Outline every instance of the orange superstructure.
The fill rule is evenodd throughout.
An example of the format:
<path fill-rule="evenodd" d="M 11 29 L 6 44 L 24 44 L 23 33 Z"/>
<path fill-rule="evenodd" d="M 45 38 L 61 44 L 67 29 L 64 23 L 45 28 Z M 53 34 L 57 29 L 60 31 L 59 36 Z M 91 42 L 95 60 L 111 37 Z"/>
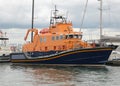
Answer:
<path fill-rule="evenodd" d="M 76 32 L 74 31 L 72 26 L 72 22 L 68 21 L 67 20 L 66 18 L 62 16 L 58 16 L 57 13 L 58 9 L 57 11 L 56 9 L 53 16 L 51 16 L 51 19 L 49 28 L 43 28 L 39 33 L 38 30 L 34 28 L 35 29 L 29 29 L 27 32 L 26 37 L 25 35 L 25 40 L 26 40 L 29 33 L 29 32 L 33 32 L 34 33 L 33 40 L 32 42 L 24 44 L 23 47 L 23 52 L 39 51 L 60 51 L 72 49 L 79 48 L 88 48 L 93 47 L 93 46 L 82 40 L 82 32 Z"/>

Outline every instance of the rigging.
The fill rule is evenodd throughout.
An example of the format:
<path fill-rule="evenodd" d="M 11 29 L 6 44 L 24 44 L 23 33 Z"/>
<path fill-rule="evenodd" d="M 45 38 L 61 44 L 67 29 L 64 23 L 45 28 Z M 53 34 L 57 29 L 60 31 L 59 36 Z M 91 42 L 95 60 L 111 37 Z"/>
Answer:
<path fill-rule="evenodd" d="M 80 33 L 83 25 L 86 12 L 88 3 L 88 0 L 87 0 L 85 5 L 85 9 L 84 10 L 82 19 L 80 27 Z"/>

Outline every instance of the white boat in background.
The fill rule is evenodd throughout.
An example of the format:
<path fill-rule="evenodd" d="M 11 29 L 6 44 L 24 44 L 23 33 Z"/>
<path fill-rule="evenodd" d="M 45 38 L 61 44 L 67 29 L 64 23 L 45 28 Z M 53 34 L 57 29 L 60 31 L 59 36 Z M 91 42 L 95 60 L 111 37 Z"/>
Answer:
<path fill-rule="evenodd" d="M 118 59 L 120 60 L 120 46 L 115 50 L 113 51 L 112 52 L 110 56 L 109 61 L 115 60 L 119 60 Z"/>
<path fill-rule="evenodd" d="M 10 52 L 11 54 L 11 49 L 7 43 L 9 39 L 6 35 L 6 31 L 4 34 L 0 29 L 0 60 L 8 60 L 9 58 Z"/>
<path fill-rule="evenodd" d="M 9 61 L 10 57 L 10 54 L 14 52 L 15 53 L 16 52 L 20 52 L 21 50 L 21 45 L 19 44 L 20 45 L 12 44 L 7 43 L 9 42 L 9 39 L 6 34 L 8 33 L 4 32 L 3 33 L 0 29 L 0 62 L 2 62 L 6 61 L 4 62 Z"/>
<path fill-rule="evenodd" d="M 107 65 L 116 66 L 120 66 L 120 45 L 116 50 L 112 52 L 110 57 L 107 63 L 106 62 Z"/>

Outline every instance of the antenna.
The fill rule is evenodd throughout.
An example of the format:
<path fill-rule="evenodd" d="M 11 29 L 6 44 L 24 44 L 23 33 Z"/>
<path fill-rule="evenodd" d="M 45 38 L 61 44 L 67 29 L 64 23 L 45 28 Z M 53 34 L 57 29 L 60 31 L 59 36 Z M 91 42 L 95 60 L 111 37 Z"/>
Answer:
<path fill-rule="evenodd" d="M 55 13 L 54 11 L 55 22 L 56 24 L 57 12 L 58 11 L 57 8 L 55 4 Z"/>
<path fill-rule="evenodd" d="M 34 26 L 34 0 L 32 0 L 32 25 L 31 27 L 33 30 Z M 31 42 L 33 42 L 33 32 L 31 32 Z"/>
<path fill-rule="evenodd" d="M 51 10 L 51 14 L 50 25 L 55 24 L 57 19 L 57 11 L 58 11 L 56 7 L 56 4 L 54 10 Z M 52 14 L 53 14 L 53 15 L 52 16 Z"/>

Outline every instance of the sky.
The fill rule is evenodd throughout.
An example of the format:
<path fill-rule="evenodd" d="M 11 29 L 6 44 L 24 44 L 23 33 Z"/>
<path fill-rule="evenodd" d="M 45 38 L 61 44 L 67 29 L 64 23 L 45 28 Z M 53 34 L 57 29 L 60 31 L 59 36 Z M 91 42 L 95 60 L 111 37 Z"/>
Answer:
<path fill-rule="evenodd" d="M 68 19 L 72 21 L 75 28 L 79 28 L 81 24 L 81 22 L 83 15 L 83 11 L 85 6 L 86 0 L 49 0 L 35 0 L 35 10 L 34 23 L 34 27 L 39 28 L 48 27 L 49 25 L 50 15 L 50 11 L 54 9 L 54 5 L 57 5 L 58 10 L 62 11 L 61 13 L 64 11 L 63 15 L 64 13 L 65 15 L 68 11 Z M 31 26 L 31 14 L 32 4 L 32 0 L 0 0 L 0 27 L 1 29 L 6 28 L 4 29 L 13 28 L 30 28 Z M 103 26 L 107 28 L 120 28 L 120 7 L 120 0 L 103 0 Z M 97 0 L 88 0 L 88 4 L 86 13 L 83 26 L 85 28 L 95 28 L 99 27 L 99 10 L 100 2 Z"/>
<path fill-rule="evenodd" d="M 10 41 L 10 43 L 24 43 L 24 40 L 23 40 L 26 33 L 27 29 L 31 28 L 32 9 L 32 0 L 0 0 L 0 30 L 4 31 L 2 32 L 7 32 L 7 36 L 9 37 Z M 35 6 L 34 23 L 34 27 L 39 29 L 48 27 L 49 26 L 50 14 L 51 10 L 53 10 L 55 5 L 57 5 L 57 9 L 59 10 L 61 14 L 65 14 L 68 13 L 68 20 L 71 20 L 74 28 L 80 28 L 81 22 L 83 15 L 83 11 L 85 7 L 86 0 L 34 0 L 35 2 Z M 120 0 L 103 0 L 103 28 L 105 28 L 103 32 L 103 34 L 112 35 L 119 35 L 120 33 Z M 97 0 L 88 0 L 87 10 L 85 15 L 84 22 L 82 27 L 84 35 L 86 35 L 84 39 L 88 40 L 92 38 L 99 38 L 99 34 L 98 36 L 99 30 L 99 12 L 100 2 Z"/>

